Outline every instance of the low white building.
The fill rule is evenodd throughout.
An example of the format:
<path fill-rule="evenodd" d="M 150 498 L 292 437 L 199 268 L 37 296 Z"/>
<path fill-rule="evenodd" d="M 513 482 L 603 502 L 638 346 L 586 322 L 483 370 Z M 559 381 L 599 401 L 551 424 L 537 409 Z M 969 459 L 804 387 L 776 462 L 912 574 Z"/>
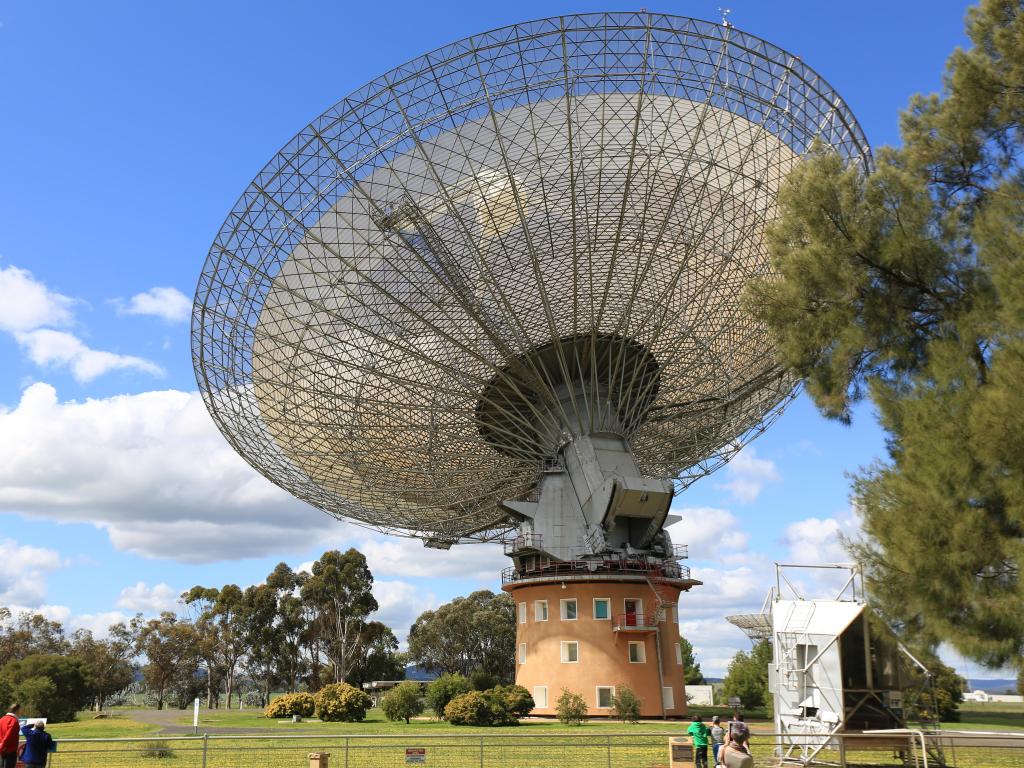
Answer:
<path fill-rule="evenodd" d="M 713 685 L 693 685 L 687 684 L 685 687 L 685 692 L 688 704 L 699 706 L 713 706 Z"/>
<path fill-rule="evenodd" d="M 964 694 L 964 700 L 968 701 L 990 703 L 1024 703 L 1024 695 L 1002 694 L 992 694 L 980 689 Z"/>

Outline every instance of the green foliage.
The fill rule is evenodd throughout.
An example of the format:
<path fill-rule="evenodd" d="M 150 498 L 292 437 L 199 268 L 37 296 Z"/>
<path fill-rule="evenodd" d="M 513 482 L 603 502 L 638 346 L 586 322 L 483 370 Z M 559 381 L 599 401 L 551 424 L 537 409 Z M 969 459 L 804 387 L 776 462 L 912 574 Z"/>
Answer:
<path fill-rule="evenodd" d="M 479 691 L 487 691 L 500 683 L 492 674 L 479 669 L 472 672 L 469 676 L 470 683 L 473 689 Z"/>
<path fill-rule="evenodd" d="M 472 685 L 468 679 L 458 674 L 447 674 L 439 677 L 427 686 L 425 698 L 427 703 L 439 719 L 445 719 L 445 710 L 449 702 L 456 697 L 472 690 Z"/>
<path fill-rule="evenodd" d="M 312 575 L 301 585 L 300 592 L 303 603 L 307 605 L 314 617 L 314 629 L 323 645 L 331 664 L 335 684 L 349 677 L 351 665 L 357 661 L 367 617 L 379 607 L 372 593 L 373 577 L 363 554 L 352 547 L 343 553 L 336 550 L 326 552 L 312 565 Z"/>
<path fill-rule="evenodd" d="M 1024 183 L 1021 120 L 1024 110 L 1024 7 L 1016 0 L 984 0 L 968 12 L 967 32 L 974 46 L 949 56 L 942 95 L 916 96 L 901 119 L 902 147 L 879 150 L 872 174 L 845 167 L 837 156 L 818 147 L 789 176 L 780 194 L 778 219 L 768 230 L 768 246 L 778 278 L 752 284 L 748 294 L 751 308 L 776 339 L 781 360 L 805 379 L 807 390 L 825 415 L 849 421 L 854 403 L 869 395 L 889 436 L 889 459 L 858 474 L 852 493 L 863 520 L 864 540 L 849 546 L 864 567 L 870 591 L 891 625 L 918 647 L 947 641 L 963 654 L 994 667 L 1024 656 L 1024 405 Z"/>
<path fill-rule="evenodd" d="M 326 722 L 358 722 L 363 720 L 372 703 L 371 698 L 365 693 L 345 683 L 339 683 L 326 686 L 315 694 L 316 713 L 319 718 Z"/>
<path fill-rule="evenodd" d="M 771 697 L 768 691 L 768 672 L 772 659 L 772 649 L 769 641 L 761 641 L 748 653 L 741 651 L 736 654 L 730 663 L 723 684 L 726 697 L 739 696 L 744 708 L 753 708 L 765 706 L 770 703 Z"/>
<path fill-rule="evenodd" d="M 509 686 L 496 686 L 483 692 L 471 691 L 460 695 L 451 700 L 444 710 L 445 718 L 454 725 L 517 726 L 519 718 L 525 716 L 534 706 L 533 698 L 524 687 L 516 685 Z"/>
<path fill-rule="evenodd" d="M 688 685 L 703 685 L 705 680 L 699 665 L 695 660 L 692 644 L 684 637 L 680 634 L 680 647 L 684 671 L 685 683 Z"/>
<path fill-rule="evenodd" d="M 507 686 L 496 686 L 492 691 L 495 695 L 499 695 L 503 698 L 506 710 L 516 720 L 526 716 L 536 706 L 533 697 L 525 687 L 517 685 L 509 685 Z"/>
<path fill-rule="evenodd" d="M 24 715 L 46 717 L 53 722 L 65 722 L 74 720 L 76 712 L 85 707 L 90 699 L 90 683 L 85 665 L 81 660 L 64 656 L 38 654 L 10 662 L 0 670 L 0 675 L 13 692 L 13 698 L 21 702 Z"/>
<path fill-rule="evenodd" d="M 316 708 L 316 702 L 314 696 L 305 692 L 297 693 L 285 694 L 274 699 L 265 709 L 264 715 L 269 718 L 284 718 L 296 715 L 303 717 L 312 717 Z"/>
<path fill-rule="evenodd" d="M 490 725 L 491 715 L 489 701 L 483 692 L 475 691 L 470 691 L 455 697 L 449 701 L 444 710 L 444 718 L 453 725 Z"/>
<path fill-rule="evenodd" d="M 391 628 L 378 621 L 370 621 L 365 624 L 361 631 L 359 648 L 350 665 L 346 680 L 353 684 L 360 684 L 377 680 L 402 680 L 405 675 L 405 654 L 398 653 L 398 642 Z"/>
<path fill-rule="evenodd" d="M 420 715 L 423 711 L 425 706 L 420 685 L 411 681 L 405 681 L 386 693 L 381 701 L 381 708 L 386 718 L 391 721 L 405 720 L 406 724 L 410 722 L 410 718 Z"/>
<path fill-rule="evenodd" d="M 563 688 L 556 702 L 556 712 L 558 720 L 564 725 L 579 725 L 587 719 L 587 706 L 583 696 L 578 693 Z"/>
<path fill-rule="evenodd" d="M 139 756 L 146 759 L 170 759 L 175 757 L 175 753 L 168 743 L 163 741 L 154 741 L 152 742 L 144 742 L 144 747 L 140 750 Z"/>
<path fill-rule="evenodd" d="M 929 670 L 930 676 L 923 675 L 916 667 L 910 670 L 914 681 L 904 692 L 904 710 L 908 721 L 941 722 L 960 722 L 959 703 L 963 701 L 964 679 L 958 675 L 954 669 L 941 662 L 936 654 L 926 649 L 917 649 L 914 654 Z"/>
<path fill-rule="evenodd" d="M 510 595 L 481 590 L 464 597 L 459 597 L 433 611 L 427 611 L 420 615 L 410 629 L 409 640 L 410 657 L 425 668 L 448 674 L 472 675 L 477 672 L 491 676 L 483 683 L 510 682 L 514 679 L 515 638 L 516 632 L 514 603 Z"/>
<path fill-rule="evenodd" d="M 612 709 L 615 717 L 623 722 L 630 723 L 635 723 L 639 721 L 642 702 L 632 689 L 627 686 L 618 686 L 612 698 Z"/>

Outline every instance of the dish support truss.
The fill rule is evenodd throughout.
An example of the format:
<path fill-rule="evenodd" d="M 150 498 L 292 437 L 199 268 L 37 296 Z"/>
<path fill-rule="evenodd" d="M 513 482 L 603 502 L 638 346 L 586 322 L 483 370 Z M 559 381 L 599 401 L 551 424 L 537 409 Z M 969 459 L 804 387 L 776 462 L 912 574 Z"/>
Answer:
<path fill-rule="evenodd" d="M 432 546 L 508 538 L 526 519 L 505 503 L 534 499 L 550 462 L 571 460 L 588 439 L 614 441 L 630 466 L 637 498 L 676 492 L 720 466 L 775 418 L 792 395 L 796 380 L 776 366 L 768 335 L 740 306 L 745 282 L 771 272 L 763 240 L 783 177 L 817 140 L 866 171 L 871 158 L 864 135 L 839 95 L 798 57 L 729 25 L 648 13 L 610 13 L 556 17 L 505 27 L 453 43 L 395 68 L 337 103 L 288 142 L 243 193 L 213 243 L 197 287 L 192 326 L 193 362 L 203 399 L 226 438 L 256 469 L 286 490 L 337 517 L 390 533 L 422 537 Z M 637 541 L 654 542 L 665 511 L 660 506 Z"/>

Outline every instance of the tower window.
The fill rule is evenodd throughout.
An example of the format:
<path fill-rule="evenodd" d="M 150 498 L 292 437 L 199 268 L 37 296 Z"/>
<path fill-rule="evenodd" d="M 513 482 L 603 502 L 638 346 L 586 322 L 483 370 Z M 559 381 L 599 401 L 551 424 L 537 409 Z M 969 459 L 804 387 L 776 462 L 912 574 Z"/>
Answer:
<path fill-rule="evenodd" d="M 527 620 L 527 604 L 524 602 L 520 602 L 518 605 L 518 624 L 526 624 Z"/>
<path fill-rule="evenodd" d="M 596 708 L 611 708 L 614 694 L 614 686 L 597 686 Z"/>
<path fill-rule="evenodd" d="M 560 600 L 561 616 L 561 620 L 566 621 L 577 620 L 577 601 L 574 597 L 570 599 L 564 599 Z"/>
<path fill-rule="evenodd" d="M 538 600 L 534 602 L 535 614 L 535 621 L 540 622 L 544 622 L 548 621 L 548 600 Z"/>
<path fill-rule="evenodd" d="M 628 654 L 630 663 L 646 663 L 645 650 L 645 643 L 642 641 L 630 641 L 628 644 Z"/>
<path fill-rule="evenodd" d="M 578 648 L 578 641 L 561 641 L 561 663 L 577 663 L 579 659 Z"/>
<path fill-rule="evenodd" d="M 547 686 L 535 686 L 533 689 L 533 695 L 534 703 L 536 708 L 545 708 L 548 706 L 547 695 Z"/>
<path fill-rule="evenodd" d="M 594 598 L 593 603 L 593 618 L 596 620 L 610 620 L 611 615 L 610 608 L 610 598 Z"/>
<path fill-rule="evenodd" d="M 662 690 L 663 705 L 666 710 L 670 709 L 674 709 L 674 693 L 671 687 L 665 686 Z"/>

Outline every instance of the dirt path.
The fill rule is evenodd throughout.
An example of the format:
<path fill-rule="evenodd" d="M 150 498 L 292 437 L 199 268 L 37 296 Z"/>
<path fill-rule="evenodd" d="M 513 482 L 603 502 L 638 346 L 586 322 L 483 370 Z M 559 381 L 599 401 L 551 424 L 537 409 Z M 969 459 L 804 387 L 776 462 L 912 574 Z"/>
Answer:
<path fill-rule="evenodd" d="M 194 735 L 195 729 L 190 725 L 183 725 L 177 721 L 189 712 L 186 710 L 168 709 L 162 710 L 146 709 L 124 711 L 124 715 L 135 721 L 161 726 L 157 734 L 162 735 Z M 199 733 L 231 735 L 252 735 L 280 733 L 280 729 L 272 728 L 236 727 L 212 726 L 200 724 Z M 200 717 L 215 713 L 216 711 L 200 709 Z"/>

